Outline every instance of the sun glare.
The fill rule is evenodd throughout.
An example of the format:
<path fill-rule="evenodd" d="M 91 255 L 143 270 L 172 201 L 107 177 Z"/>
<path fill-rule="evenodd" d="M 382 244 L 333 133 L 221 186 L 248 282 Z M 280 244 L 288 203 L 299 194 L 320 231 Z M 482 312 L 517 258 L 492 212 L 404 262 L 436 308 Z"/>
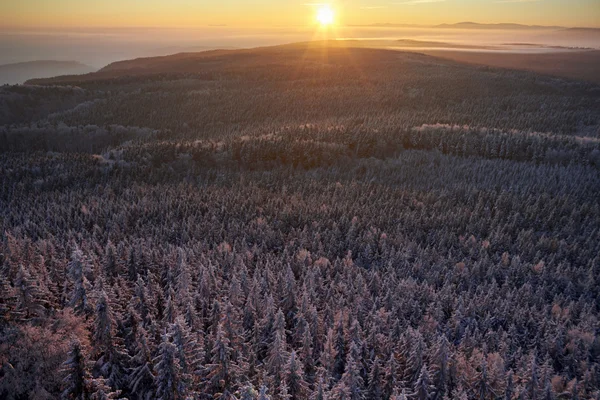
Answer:
<path fill-rule="evenodd" d="M 318 22 L 321 26 L 329 26 L 333 24 L 335 19 L 335 13 L 333 9 L 328 5 L 323 5 L 318 8 L 316 18 Z"/>

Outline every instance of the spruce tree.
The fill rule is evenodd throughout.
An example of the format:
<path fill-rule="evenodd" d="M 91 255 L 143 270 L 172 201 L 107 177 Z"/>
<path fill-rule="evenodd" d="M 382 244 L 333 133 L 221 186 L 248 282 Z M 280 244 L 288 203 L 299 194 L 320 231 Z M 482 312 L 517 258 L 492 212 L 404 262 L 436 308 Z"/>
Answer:
<path fill-rule="evenodd" d="M 140 327 L 138 331 L 136 350 L 135 354 L 131 360 L 132 366 L 129 373 L 129 393 L 133 399 L 142 400 L 152 400 L 155 389 L 154 384 L 155 378 L 153 374 L 153 364 L 150 350 L 148 346 L 148 340 L 147 335 L 144 329 Z"/>
<path fill-rule="evenodd" d="M 414 386 L 413 398 L 417 400 L 429 400 L 430 396 L 431 396 L 433 387 L 432 387 L 430 375 L 426 364 L 423 364 L 418 378 Z"/>
<path fill-rule="evenodd" d="M 60 398 L 67 400 L 89 400 L 91 393 L 90 382 L 91 376 L 88 370 L 86 357 L 85 356 L 81 344 L 78 342 L 72 342 L 68 358 L 64 364 L 64 370 L 67 375 L 64 380 L 65 388 L 62 393 Z"/>
<path fill-rule="evenodd" d="M 71 260 L 68 267 L 69 275 L 73 287 L 70 298 L 69 305 L 74 308 L 75 313 L 79 315 L 92 313 L 92 306 L 88 298 L 91 287 L 86 275 L 88 267 L 88 262 L 82 251 L 77 248 L 72 253 Z"/>
<path fill-rule="evenodd" d="M 123 388 L 128 378 L 126 372 L 127 363 L 128 356 L 123 349 L 119 339 L 115 337 L 116 321 L 112 309 L 105 292 L 101 290 L 96 307 L 96 312 L 93 327 L 93 344 L 94 356 L 96 360 L 94 371 L 106 379 L 109 386 L 115 389 Z"/>
<path fill-rule="evenodd" d="M 348 354 L 346 362 L 346 370 L 332 391 L 332 397 L 347 400 L 361 400 L 365 398 L 364 393 L 364 382 L 360 373 L 360 369 L 356 361 L 351 354 L 357 350 L 352 348 L 355 346 L 353 343 Z"/>
<path fill-rule="evenodd" d="M 164 334 L 162 341 L 158 349 L 158 355 L 154 360 L 156 375 L 155 374 L 156 400 L 181 400 L 186 398 L 185 386 L 182 380 L 182 374 L 180 364 L 177 358 L 177 348 L 172 342 L 168 334 Z"/>
<path fill-rule="evenodd" d="M 369 373 L 367 390 L 366 395 L 367 399 L 378 400 L 382 400 L 384 395 L 383 390 L 382 376 L 381 369 L 381 363 L 378 356 L 376 355 L 371 364 Z"/>
<path fill-rule="evenodd" d="M 303 376 L 303 369 L 302 362 L 298 358 L 295 351 L 292 351 L 285 369 L 286 373 L 285 382 L 287 385 L 290 398 L 294 400 L 305 399 L 308 393 L 308 385 Z"/>
<path fill-rule="evenodd" d="M 207 394 L 215 395 L 219 395 L 226 391 L 233 391 L 236 383 L 237 367 L 232 360 L 233 352 L 228 339 L 224 333 L 222 325 L 218 323 L 215 339 L 211 351 L 211 363 L 206 366 L 206 374 L 207 382 L 205 388 Z"/>

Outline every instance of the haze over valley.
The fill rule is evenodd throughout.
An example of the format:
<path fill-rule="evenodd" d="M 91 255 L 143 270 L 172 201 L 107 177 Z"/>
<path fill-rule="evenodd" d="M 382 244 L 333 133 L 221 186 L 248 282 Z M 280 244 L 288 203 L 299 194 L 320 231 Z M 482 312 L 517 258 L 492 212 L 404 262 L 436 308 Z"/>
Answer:
<path fill-rule="evenodd" d="M 164 56 L 184 52 L 197 52 L 215 49 L 230 49 L 277 45 L 314 40 L 359 40 L 365 42 L 378 41 L 371 45 L 415 51 L 448 51 L 523 54 L 556 53 L 571 51 L 600 50 L 600 29 L 576 29 L 560 27 L 546 27 L 509 24 L 458 24 L 442 26 L 396 26 L 392 24 L 385 24 L 366 26 L 339 26 L 335 31 L 315 33 L 313 29 L 304 27 L 240 28 L 224 26 L 208 26 L 200 28 L 100 28 L 0 29 L 0 65 L 43 60 L 73 61 L 86 65 L 91 69 L 99 69 L 113 62 L 142 57 Z M 29 78 L 47 77 L 69 74 L 68 68 L 63 71 L 49 68 L 43 75 L 30 74 Z M 13 80 L 0 69 L 0 83 L 23 83 L 26 79 Z M 406 41 L 416 41 L 407 46 Z"/>

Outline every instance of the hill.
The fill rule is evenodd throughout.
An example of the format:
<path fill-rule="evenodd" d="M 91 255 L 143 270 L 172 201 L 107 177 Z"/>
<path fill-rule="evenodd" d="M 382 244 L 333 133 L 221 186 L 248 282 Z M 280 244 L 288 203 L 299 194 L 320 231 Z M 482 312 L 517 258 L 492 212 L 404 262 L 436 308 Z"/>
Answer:
<path fill-rule="evenodd" d="M 74 61 L 43 61 L 34 61 L 0 65 L 0 85 L 5 84 L 20 84 L 30 79 L 51 77 L 61 75 L 69 75 L 90 73 L 96 70 L 84 64 Z"/>
<path fill-rule="evenodd" d="M 323 57 L 333 60 L 340 58 L 349 60 L 349 52 L 361 62 L 367 62 L 370 57 L 392 60 L 397 59 L 398 53 L 390 53 L 388 49 L 398 48 L 403 52 L 416 52 L 456 61 L 510 69 L 525 70 L 560 77 L 593 82 L 600 82 L 600 73 L 596 66 L 600 58 L 600 51 L 557 49 L 547 54 L 539 54 L 495 52 L 490 48 L 425 41 L 408 40 L 390 41 L 370 41 L 345 40 L 340 41 L 300 43 L 278 46 L 237 50 L 215 50 L 191 53 L 182 53 L 166 56 L 142 58 L 112 63 L 96 72 L 80 76 L 65 76 L 43 79 L 31 79 L 26 84 L 62 84 L 113 79 L 126 76 L 146 76 L 156 74 L 190 74 L 207 76 L 226 75 L 235 70 L 247 68 L 255 70 L 267 65 L 272 68 L 284 68 L 284 65 L 311 60 L 320 62 Z M 440 51 L 440 46 L 448 49 Z M 308 59 L 302 60 L 305 55 Z"/>

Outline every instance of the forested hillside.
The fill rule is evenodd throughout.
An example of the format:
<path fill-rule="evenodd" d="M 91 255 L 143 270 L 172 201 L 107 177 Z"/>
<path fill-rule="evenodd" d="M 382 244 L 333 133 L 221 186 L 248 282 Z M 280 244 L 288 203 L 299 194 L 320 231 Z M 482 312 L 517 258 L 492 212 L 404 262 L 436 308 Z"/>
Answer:
<path fill-rule="evenodd" d="M 1 87 L 0 145 L 0 399 L 330 399 L 600 399 L 600 86 L 505 70 L 474 67 L 416 54 L 342 47 L 296 45 L 252 50 L 207 53 L 164 60 L 140 60 L 85 76 L 36 82 L 47 86 Z"/>

